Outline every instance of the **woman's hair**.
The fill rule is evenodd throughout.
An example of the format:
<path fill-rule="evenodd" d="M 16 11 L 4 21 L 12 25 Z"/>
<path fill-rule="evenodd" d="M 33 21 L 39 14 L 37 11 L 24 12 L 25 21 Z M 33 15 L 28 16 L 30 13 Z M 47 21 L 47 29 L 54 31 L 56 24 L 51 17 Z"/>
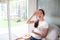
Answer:
<path fill-rule="evenodd" d="M 34 25 L 35 28 L 37 28 L 39 23 L 39 20 L 37 20 Z M 42 11 L 44 17 L 45 13 L 43 9 L 39 9 L 37 10 Z"/>
<path fill-rule="evenodd" d="M 37 28 L 39 23 L 39 20 L 37 20 L 34 25 L 35 28 Z"/>
<path fill-rule="evenodd" d="M 37 10 L 42 11 L 44 17 L 45 13 L 43 9 L 39 9 Z"/>

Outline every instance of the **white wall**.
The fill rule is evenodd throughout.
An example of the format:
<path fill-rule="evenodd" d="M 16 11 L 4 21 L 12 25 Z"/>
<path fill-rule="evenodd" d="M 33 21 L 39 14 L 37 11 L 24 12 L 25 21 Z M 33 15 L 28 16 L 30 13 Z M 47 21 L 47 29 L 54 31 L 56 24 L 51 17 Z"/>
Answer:
<path fill-rule="evenodd" d="M 30 17 L 34 12 L 36 9 L 36 0 L 28 0 L 28 18 L 30 18 Z M 31 25 L 30 23 L 28 26 L 28 32 L 30 33 L 33 27 L 32 23 Z"/>
<path fill-rule="evenodd" d="M 38 0 L 38 8 L 43 8 L 45 12 L 46 16 L 45 15 L 45 20 L 50 23 L 52 23 L 60 26 L 60 7 L 59 9 L 60 5 L 60 0 Z"/>

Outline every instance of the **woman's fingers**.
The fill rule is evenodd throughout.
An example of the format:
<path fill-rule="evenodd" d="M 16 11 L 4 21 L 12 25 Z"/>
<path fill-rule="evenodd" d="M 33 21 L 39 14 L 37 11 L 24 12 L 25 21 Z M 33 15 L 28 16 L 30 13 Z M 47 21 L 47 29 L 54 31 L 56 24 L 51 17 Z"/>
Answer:
<path fill-rule="evenodd" d="M 34 33 L 34 30 L 31 31 Z"/>

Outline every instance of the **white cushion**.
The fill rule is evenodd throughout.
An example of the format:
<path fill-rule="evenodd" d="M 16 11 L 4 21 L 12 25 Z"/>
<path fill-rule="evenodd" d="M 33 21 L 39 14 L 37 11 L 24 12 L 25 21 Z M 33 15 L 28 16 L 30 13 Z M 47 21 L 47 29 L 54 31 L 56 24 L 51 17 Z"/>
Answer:
<path fill-rule="evenodd" d="M 42 40 L 58 40 L 58 27 L 55 25 L 49 24 L 49 29 L 47 37 L 44 39 Z"/>

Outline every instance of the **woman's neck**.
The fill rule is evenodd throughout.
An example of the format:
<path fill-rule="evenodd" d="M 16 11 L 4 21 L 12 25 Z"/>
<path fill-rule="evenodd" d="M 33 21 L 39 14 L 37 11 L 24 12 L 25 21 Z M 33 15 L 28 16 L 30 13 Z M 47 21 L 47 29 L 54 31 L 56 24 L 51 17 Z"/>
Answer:
<path fill-rule="evenodd" d="M 44 18 L 40 18 L 39 21 L 44 21 Z"/>

